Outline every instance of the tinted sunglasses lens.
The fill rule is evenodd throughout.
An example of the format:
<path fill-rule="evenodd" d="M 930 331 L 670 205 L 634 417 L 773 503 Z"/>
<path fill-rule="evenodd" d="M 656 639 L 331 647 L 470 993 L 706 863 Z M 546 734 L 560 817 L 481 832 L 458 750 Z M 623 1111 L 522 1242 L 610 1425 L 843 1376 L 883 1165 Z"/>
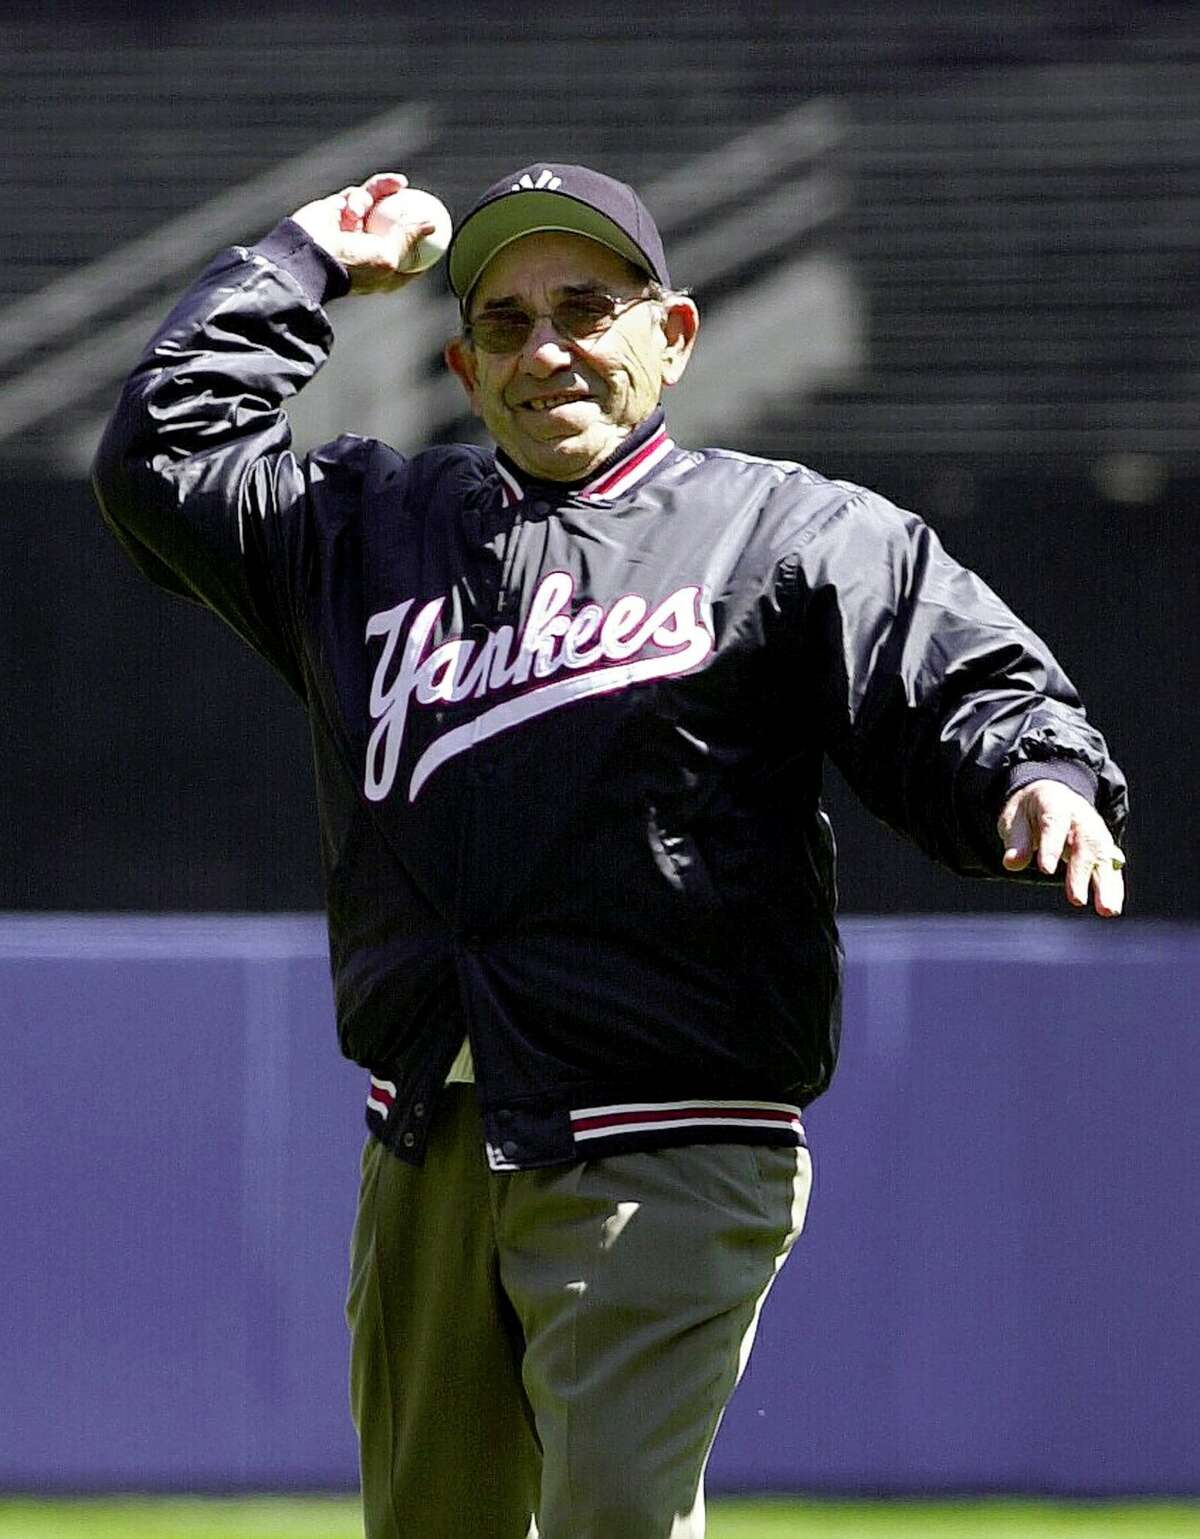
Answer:
<path fill-rule="evenodd" d="M 616 302 L 608 295 L 590 295 L 563 300 L 553 311 L 553 322 L 558 333 L 577 339 L 587 337 L 602 329 L 611 322 L 616 312 Z"/>
<path fill-rule="evenodd" d="M 525 344 L 533 328 L 533 319 L 522 312 L 514 312 L 510 315 L 498 313 L 481 318 L 471 324 L 470 335 L 477 345 L 485 351 L 499 353 L 519 351 Z"/>
<path fill-rule="evenodd" d="M 610 296 L 590 295 L 571 298 L 560 302 L 551 313 L 552 324 L 559 335 L 578 340 L 595 334 L 612 321 L 617 311 L 617 304 Z M 535 325 L 535 318 L 522 311 L 515 310 L 509 313 L 499 311 L 486 315 L 471 323 L 470 334 L 477 345 L 485 351 L 499 353 L 517 352 L 524 347 Z"/>

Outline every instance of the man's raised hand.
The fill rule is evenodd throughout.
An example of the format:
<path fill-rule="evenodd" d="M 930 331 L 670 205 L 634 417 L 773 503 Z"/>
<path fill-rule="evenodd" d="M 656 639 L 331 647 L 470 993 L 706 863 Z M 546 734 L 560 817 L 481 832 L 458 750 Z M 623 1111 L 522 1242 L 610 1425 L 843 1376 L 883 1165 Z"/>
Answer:
<path fill-rule="evenodd" d="M 374 204 L 409 185 L 403 173 L 375 173 L 364 182 L 307 204 L 290 216 L 315 241 L 349 271 L 352 293 L 362 294 L 397 291 L 420 274 L 405 269 L 418 242 L 436 228 L 431 222 L 392 226 L 385 235 L 368 234 L 364 226 Z"/>

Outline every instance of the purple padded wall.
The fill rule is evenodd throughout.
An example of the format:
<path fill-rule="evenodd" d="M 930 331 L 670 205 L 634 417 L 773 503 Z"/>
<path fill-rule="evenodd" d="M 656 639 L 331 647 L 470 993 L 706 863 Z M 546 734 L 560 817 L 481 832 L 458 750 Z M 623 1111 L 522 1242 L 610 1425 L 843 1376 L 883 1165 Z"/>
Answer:
<path fill-rule="evenodd" d="M 718 1486 L 899 1491 L 989 1490 L 1067 1493 L 1200 1493 L 1200 1221 L 1196 1152 L 1200 1127 L 1200 929 L 1093 923 L 1079 917 L 1015 922 L 975 919 L 850 922 L 844 926 L 849 960 L 843 1059 L 832 1089 L 807 1115 L 816 1172 L 809 1224 L 765 1312 L 758 1346 L 711 1467 Z"/>
<path fill-rule="evenodd" d="M 5 1128 L 6 1170 L 0 1178 L 0 1291 L 7 1320 L 0 1341 L 0 1482 L 13 1487 L 244 1486 L 344 1483 L 354 1475 L 353 1435 L 348 1420 L 340 1305 L 362 1112 L 358 1075 L 337 1057 L 323 924 L 308 919 L 9 919 L 0 930 L 0 1010 L 9 1069 L 0 1086 L 0 1125 Z"/>
<path fill-rule="evenodd" d="M 808 1114 L 817 1177 L 808 1228 L 765 1309 L 757 1349 L 713 1452 L 712 1489 L 1200 1493 L 1200 1208 L 1195 1193 L 1200 1067 L 1200 930 L 1066 919 L 849 920 L 845 1046 L 836 1085 Z M 11 1489 L 338 1486 L 354 1480 L 341 1305 L 361 1135 L 362 1075 L 336 1056 L 323 925 L 319 918 L 124 919 L 12 916 L 0 920 L 0 1010 L 7 1071 L 0 1079 L 4 1164 L 0 1179 L 0 1485 Z"/>

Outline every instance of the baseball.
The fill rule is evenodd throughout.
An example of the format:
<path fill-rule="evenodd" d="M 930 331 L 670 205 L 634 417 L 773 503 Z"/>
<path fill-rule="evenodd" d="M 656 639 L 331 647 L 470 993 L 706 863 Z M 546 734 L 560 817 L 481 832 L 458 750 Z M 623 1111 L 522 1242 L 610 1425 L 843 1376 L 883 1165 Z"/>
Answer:
<path fill-rule="evenodd" d="M 397 226 L 408 226 L 424 222 L 435 223 L 436 229 L 419 241 L 404 270 L 411 272 L 424 271 L 442 257 L 448 247 L 452 233 L 451 217 L 445 205 L 433 194 L 414 188 L 406 188 L 378 200 L 368 213 L 365 223 L 366 232 L 375 235 L 385 235 Z"/>

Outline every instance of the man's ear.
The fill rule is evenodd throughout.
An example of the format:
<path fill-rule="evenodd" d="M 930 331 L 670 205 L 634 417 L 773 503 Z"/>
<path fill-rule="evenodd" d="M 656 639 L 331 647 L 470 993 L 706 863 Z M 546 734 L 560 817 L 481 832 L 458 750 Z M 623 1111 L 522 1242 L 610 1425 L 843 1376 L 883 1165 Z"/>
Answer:
<path fill-rule="evenodd" d="M 665 301 L 662 325 L 667 340 L 662 360 L 662 376 L 664 385 L 675 385 L 683 375 L 695 344 L 699 327 L 699 311 L 693 299 L 681 294 Z"/>
<path fill-rule="evenodd" d="M 458 378 L 468 397 L 472 409 L 478 416 L 479 412 L 475 353 L 470 343 L 463 336 L 455 336 L 447 341 L 443 350 L 443 358 L 448 369 Z"/>

